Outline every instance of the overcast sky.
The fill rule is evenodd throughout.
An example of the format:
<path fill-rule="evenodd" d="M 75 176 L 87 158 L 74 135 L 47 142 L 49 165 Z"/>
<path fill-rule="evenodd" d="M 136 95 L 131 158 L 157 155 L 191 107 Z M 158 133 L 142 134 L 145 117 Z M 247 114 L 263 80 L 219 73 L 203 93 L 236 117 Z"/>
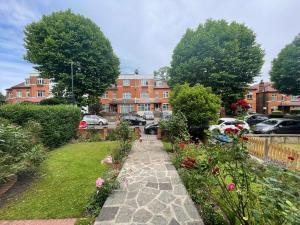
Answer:
<path fill-rule="evenodd" d="M 132 73 L 136 67 L 141 73 L 150 73 L 162 66 L 169 65 L 174 47 L 188 28 L 195 28 L 200 23 L 204 23 L 208 18 L 217 19 L 222 19 L 244 23 L 257 34 L 257 40 L 265 51 L 265 62 L 260 75 L 256 80 L 268 80 L 271 61 L 286 44 L 291 42 L 300 31 L 300 0 L 64 0 L 0 0 L 0 92 L 11 86 L 23 81 L 33 69 L 31 64 L 22 59 L 25 52 L 23 45 L 23 30 L 25 25 L 33 21 L 39 20 L 43 14 L 48 14 L 54 11 L 70 8 L 74 11 L 92 19 L 101 29 L 111 42 L 113 48 L 121 63 L 121 72 Z"/>

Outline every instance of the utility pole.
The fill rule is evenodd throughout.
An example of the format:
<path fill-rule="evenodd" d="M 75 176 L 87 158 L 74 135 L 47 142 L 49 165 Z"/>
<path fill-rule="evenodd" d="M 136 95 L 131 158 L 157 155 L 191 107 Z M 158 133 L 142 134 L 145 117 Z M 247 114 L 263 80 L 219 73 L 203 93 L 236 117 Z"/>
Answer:
<path fill-rule="evenodd" d="M 71 83 L 72 97 L 73 104 L 75 104 L 74 97 L 74 82 L 73 67 L 73 61 L 71 61 Z"/>

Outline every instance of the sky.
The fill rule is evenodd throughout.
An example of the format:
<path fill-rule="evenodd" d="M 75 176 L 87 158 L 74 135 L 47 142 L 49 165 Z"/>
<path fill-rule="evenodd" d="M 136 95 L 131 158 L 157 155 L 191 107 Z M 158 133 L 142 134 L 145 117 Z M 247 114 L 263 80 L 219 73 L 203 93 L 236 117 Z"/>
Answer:
<path fill-rule="evenodd" d="M 90 18 L 97 24 L 111 43 L 113 48 L 121 63 L 120 68 L 122 73 L 132 73 L 137 67 L 141 74 L 150 74 L 159 68 L 170 64 L 173 50 L 188 28 L 195 29 L 200 23 L 204 23 L 208 19 L 224 19 L 229 22 L 234 21 L 243 23 L 254 31 L 257 36 L 257 41 L 265 51 L 264 64 L 260 74 L 255 80 L 269 80 L 269 72 L 272 60 L 286 44 L 290 43 L 300 31 L 300 0 L 294 0 L 63 0 L 0 0 L 0 92 L 4 93 L 6 88 L 24 81 L 28 74 L 33 71 L 33 65 L 23 59 L 25 52 L 23 44 L 24 35 L 23 31 L 26 24 L 37 21 L 45 14 L 49 14 L 54 11 L 70 9 L 75 12 Z"/>

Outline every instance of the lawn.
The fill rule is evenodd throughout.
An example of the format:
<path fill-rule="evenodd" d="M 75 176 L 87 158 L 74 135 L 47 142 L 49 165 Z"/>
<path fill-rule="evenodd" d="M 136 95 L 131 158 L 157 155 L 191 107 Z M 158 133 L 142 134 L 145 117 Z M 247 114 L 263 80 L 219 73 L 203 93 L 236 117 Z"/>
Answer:
<path fill-rule="evenodd" d="M 100 163 L 102 159 L 110 153 L 112 148 L 116 147 L 116 142 L 90 142 L 86 143 L 69 144 L 50 152 L 47 159 L 43 163 L 39 169 L 40 178 L 36 179 L 28 190 L 18 195 L 0 210 L 0 219 L 28 219 L 69 218 L 77 218 L 82 216 L 85 207 L 91 195 L 95 189 L 95 182 L 96 178 L 101 176 L 108 168 Z"/>

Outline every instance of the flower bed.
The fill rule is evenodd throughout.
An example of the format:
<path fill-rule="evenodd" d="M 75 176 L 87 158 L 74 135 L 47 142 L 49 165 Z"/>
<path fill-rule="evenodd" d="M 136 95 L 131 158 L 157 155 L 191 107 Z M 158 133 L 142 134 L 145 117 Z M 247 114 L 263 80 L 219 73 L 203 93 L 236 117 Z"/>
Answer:
<path fill-rule="evenodd" d="M 300 180 L 299 173 L 280 167 L 270 164 L 261 164 L 251 158 L 247 149 L 248 138 L 243 136 L 243 132 L 238 132 L 235 130 L 226 130 L 227 133 L 233 141 L 227 144 L 201 145 L 186 142 L 182 143 L 178 142 L 175 146 L 173 161 L 184 183 L 192 198 L 199 206 L 201 214 L 205 224 L 241 224 L 245 225 L 252 224 L 300 224 L 300 189 L 299 191 Z M 289 160 L 293 161 L 290 157 Z"/>

